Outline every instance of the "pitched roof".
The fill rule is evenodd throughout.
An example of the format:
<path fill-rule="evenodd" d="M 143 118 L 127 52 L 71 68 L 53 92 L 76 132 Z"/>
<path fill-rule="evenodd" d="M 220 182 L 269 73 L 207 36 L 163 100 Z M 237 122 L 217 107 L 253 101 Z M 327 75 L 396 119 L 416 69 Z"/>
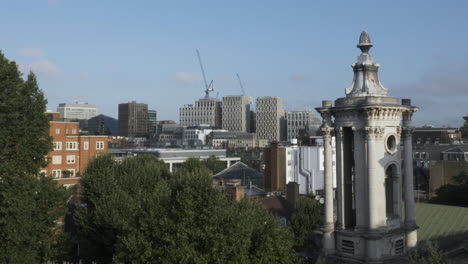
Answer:
<path fill-rule="evenodd" d="M 246 186 L 250 185 L 250 183 L 257 186 L 262 187 L 263 183 L 263 174 L 254 169 L 249 167 L 245 164 L 239 161 L 234 164 L 213 176 L 213 179 L 236 180 L 241 180 L 241 185 Z"/>
<path fill-rule="evenodd" d="M 447 149 L 443 151 L 442 152 L 442 153 L 451 152 L 451 153 L 455 152 L 460 153 L 464 153 L 468 152 L 468 145 L 460 145 L 458 146 L 457 146 Z"/>
<path fill-rule="evenodd" d="M 452 239 L 456 237 L 463 236 L 468 237 L 468 208 L 424 203 L 416 203 L 416 207 L 415 209 L 417 225 L 420 227 L 418 231 L 418 241 L 429 241 L 445 239 Z"/>

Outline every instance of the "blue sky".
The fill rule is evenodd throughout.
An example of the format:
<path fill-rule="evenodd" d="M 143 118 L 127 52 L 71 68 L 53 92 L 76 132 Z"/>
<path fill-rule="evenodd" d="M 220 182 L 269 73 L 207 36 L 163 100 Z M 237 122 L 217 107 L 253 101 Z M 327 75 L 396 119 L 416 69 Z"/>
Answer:
<path fill-rule="evenodd" d="M 286 109 L 313 109 L 326 99 L 333 100 L 344 95 L 344 90 L 352 81 L 351 65 L 360 53 L 356 46 L 360 32 L 367 29 L 374 44 L 371 54 L 380 65 L 380 78 L 390 95 L 413 99 L 413 103 L 421 108 L 414 118 L 416 125 L 424 124 L 461 126 L 468 109 L 468 1 L 209 1 L 123 1 L 51 0 L 11 1 L 3 0 L 0 21 L 0 48 L 8 58 L 16 61 L 24 72 L 31 70 L 37 73 L 40 85 L 49 101 L 48 108 L 54 110 L 60 102 L 86 101 L 97 105 L 100 113 L 116 117 L 118 103 L 134 100 L 146 103 L 158 112 L 158 119 L 178 119 L 178 108 L 203 96 L 203 84 L 195 50 L 200 50 L 208 79 L 214 79 L 215 97 L 219 92 L 219 97 L 242 93 L 235 77 L 237 72 L 241 77 L 247 94 L 254 97 L 270 95 L 283 97 Z"/>

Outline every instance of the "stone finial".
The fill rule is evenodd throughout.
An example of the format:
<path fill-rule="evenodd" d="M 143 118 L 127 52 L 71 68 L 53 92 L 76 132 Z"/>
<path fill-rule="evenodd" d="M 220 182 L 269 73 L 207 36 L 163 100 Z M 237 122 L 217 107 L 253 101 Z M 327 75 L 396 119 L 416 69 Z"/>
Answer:
<path fill-rule="evenodd" d="M 369 35 L 367 31 L 362 31 L 361 36 L 360 34 L 359 42 L 357 46 L 363 53 L 367 53 L 370 49 L 373 46 Z"/>

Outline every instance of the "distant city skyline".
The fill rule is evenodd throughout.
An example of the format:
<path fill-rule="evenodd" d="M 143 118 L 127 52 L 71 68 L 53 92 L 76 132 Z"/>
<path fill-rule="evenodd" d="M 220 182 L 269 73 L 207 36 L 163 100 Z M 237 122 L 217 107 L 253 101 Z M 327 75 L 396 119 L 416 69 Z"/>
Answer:
<path fill-rule="evenodd" d="M 323 101 L 345 96 L 344 89 L 351 84 L 353 75 L 351 65 L 360 53 L 356 46 L 360 32 L 365 29 L 370 33 L 374 46 L 370 53 L 381 66 L 379 72 L 382 83 L 392 97 L 412 98 L 412 104 L 421 107 L 414 119 L 415 126 L 427 125 L 461 127 L 468 110 L 468 36 L 463 33 L 468 22 L 468 3 L 464 1 L 394 1 L 390 2 L 360 1 L 321 2 L 303 1 L 288 2 L 274 1 L 255 2 L 247 1 L 225 2 L 211 0 L 179 3 L 147 1 L 138 2 L 49 0 L 39 1 L 7 1 L 8 10 L 0 19 L 0 49 L 8 58 L 17 62 L 22 72 L 34 71 L 49 103 L 47 108 L 54 111 L 60 103 L 84 101 L 97 106 L 99 113 L 114 117 L 118 117 L 118 104 L 136 100 L 158 111 L 158 120 L 179 120 L 179 108 L 203 97 L 205 89 L 195 51 L 200 50 L 207 78 L 215 80 L 213 96 L 242 95 L 236 75 L 240 75 L 247 95 L 257 98 L 263 96 L 278 96 L 282 98 L 286 110 L 312 110 Z"/>

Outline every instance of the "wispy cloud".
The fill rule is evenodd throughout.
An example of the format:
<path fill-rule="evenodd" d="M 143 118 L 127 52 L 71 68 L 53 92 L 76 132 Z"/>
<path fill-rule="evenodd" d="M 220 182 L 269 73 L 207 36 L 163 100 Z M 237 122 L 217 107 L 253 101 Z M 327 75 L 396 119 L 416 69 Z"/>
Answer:
<path fill-rule="evenodd" d="M 24 64 L 20 64 L 20 70 L 23 72 L 27 72 L 31 71 L 37 74 L 42 74 L 50 76 L 56 75 L 61 72 L 60 71 L 59 67 L 53 63 L 47 60 L 43 59 L 35 62 Z"/>
<path fill-rule="evenodd" d="M 80 78 L 78 79 L 85 80 L 90 80 L 92 78 L 92 74 L 88 72 L 81 72 L 83 73 L 79 73 L 78 77 Z"/>
<path fill-rule="evenodd" d="M 28 58 L 40 58 L 44 56 L 44 55 L 43 51 L 39 48 L 22 48 L 17 51 L 19 55 Z"/>
<path fill-rule="evenodd" d="M 438 65 L 421 76 L 417 81 L 410 83 L 402 84 L 398 87 L 390 88 L 391 94 L 403 98 L 411 98 L 414 104 L 420 107 L 420 111 L 415 114 L 415 120 L 419 121 L 418 125 L 423 124 L 445 125 L 460 126 L 463 122 L 462 116 L 468 111 L 468 107 L 466 103 L 468 100 L 468 69 L 468 61 L 466 57 L 462 62 L 453 63 L 445 65 Z"/>
<path fill-rule="evenodd" d="M 202 79 L 200 75 L 200 74 L 192 72 L 177 72 L 175 76 L 175 80 L 182 83 L 191 84 L 201 81 Z"/>
<path fill-rule="evenodd" d="M 305 80 L 305 75 L 300 73 L 294 73 L 290 74 L 290 75 L 288 79 L 291 81 L 301 81 Z"/>

